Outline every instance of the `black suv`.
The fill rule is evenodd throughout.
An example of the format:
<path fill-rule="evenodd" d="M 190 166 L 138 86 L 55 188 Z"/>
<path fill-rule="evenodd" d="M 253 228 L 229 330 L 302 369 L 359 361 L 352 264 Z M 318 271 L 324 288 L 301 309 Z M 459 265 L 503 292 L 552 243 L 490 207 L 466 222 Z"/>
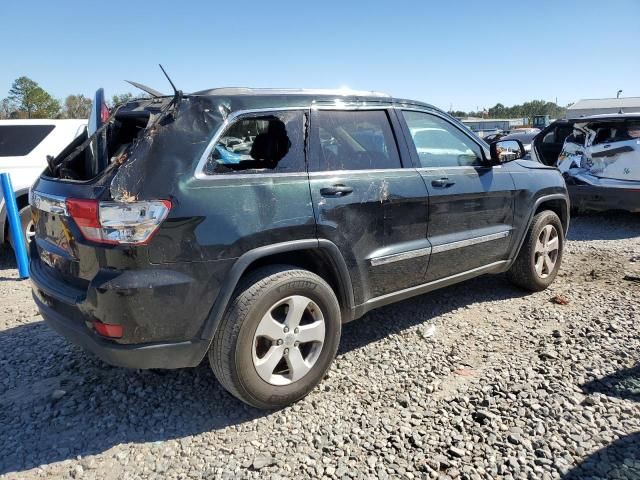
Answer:
<path fill-rule="evenodd" d="M 37 232 L 30 248 L 33 295 L 43 317 L 58 332 L 112 364 L 135 368 L 176 368 L 197 366 L 207 354 L 216 377 L 235 397 L 260 408 L 280 407 L 302 398 L 322 379 L 338 348 L 342 324 L 362 316 L 369 310 L 483 274 L 506 272 L 515 283 L 529 290 L 544 290 L 558 274 L 569 218 L 569 204 L 564 180 L 556 169 L 521 159 L 523 148 L 518 141 L 496 142 L 490 148 L 452 117 L 428 104 L 366 92 L 226 88 L 134 100 L 108 111 L 98 91 L 88 131 L 54 159 L 32 188 L 30 200 Z"/>

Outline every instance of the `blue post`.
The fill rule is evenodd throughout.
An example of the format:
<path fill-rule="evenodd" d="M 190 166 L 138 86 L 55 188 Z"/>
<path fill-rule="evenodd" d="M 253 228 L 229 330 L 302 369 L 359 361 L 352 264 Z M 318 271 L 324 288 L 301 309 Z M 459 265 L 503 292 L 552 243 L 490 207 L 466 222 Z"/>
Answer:
<path fill-rule="evenodd" d="M 19 276 L 24 279 L 29 277 L 29 264 L 25 241 L 18 209 L 10 177 L 8 173 L 0 173 L 0 180 L 9 222 L 10 233 L 13 242 L 14 250 L 18 266 Z"/>

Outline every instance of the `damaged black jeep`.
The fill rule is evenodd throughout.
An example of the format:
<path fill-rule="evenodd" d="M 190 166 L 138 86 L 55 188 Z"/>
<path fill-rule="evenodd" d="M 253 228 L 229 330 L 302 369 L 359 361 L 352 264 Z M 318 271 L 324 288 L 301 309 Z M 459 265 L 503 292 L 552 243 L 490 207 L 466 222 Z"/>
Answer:
<path fill-rule="evenodd" d="M 150 90 L 151 96 L 108 109 L 101 91 L 97 92 L 87 132 L 56 157 L 32 188 L 30 200 L 36 233 L 30 249 L 33 296 L 44 319 L 58 332 L 112 364 L 132 368 L 176 368 L 197 366 L 207 356 L 217 378 L 227 390 L 247 403 L 262 408 L 281 407 L 302 398 L 322 379 L 337 351 L 342 324 L 362 316 L 371 309 L 487 273 L 506 272 L 515 283 L 530 290 L 543 290 L 553 281 L 560 266 L 569 210 L 565 183 L 557 170 L 522 158 L 525 148 L 517 141 L 495 142 L 490 148 L 449 115 L 429 105 L 370 92 L 224 88 L 168 97 Z"/>

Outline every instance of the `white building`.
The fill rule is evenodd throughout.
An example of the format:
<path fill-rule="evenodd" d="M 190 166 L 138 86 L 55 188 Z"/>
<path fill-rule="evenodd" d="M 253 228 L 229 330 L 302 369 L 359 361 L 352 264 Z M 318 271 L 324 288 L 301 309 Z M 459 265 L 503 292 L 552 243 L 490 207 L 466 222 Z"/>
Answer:
<path fill-rule="evenodd" d="M 640 112 L 640 97 L 624 97 L 622 98 L 583 99 L 582 99 L 567 108 L 567 118 L 576 118 L 585 116 L 601 114 L 618 113 L 621 111 L 625 113 L 633 113 Z"/>

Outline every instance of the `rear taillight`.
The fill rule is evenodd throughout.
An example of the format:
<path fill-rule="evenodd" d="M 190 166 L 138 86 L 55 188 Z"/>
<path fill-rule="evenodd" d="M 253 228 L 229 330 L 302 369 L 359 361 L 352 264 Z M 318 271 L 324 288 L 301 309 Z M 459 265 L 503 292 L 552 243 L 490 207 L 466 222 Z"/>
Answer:
<path fill-rule="evenodd" d="M 171 202 L 167 200 L 124 202 L 100 202 L 96 200 L 76 199 L 67 199 L 66 204 L 68 213 L 73 219 L 85 238 L 91 241 L 104 244 L 113 244 L 140 245 L 148 243 L 168 214 L 171 208 Z"/>
<path fill-rule="evenodd" d="M 101 121 L 103 124 L 107 122 L 110 116 L 109 111 L 107 104 L 103 102 L 100 107 L 100 117 Z"/>
<path fill-rule="evenodd" d="M 121 338 L 123 335 L 123 328 L 121 325 L 111 324 L 106 324 L 101 322 L 97 320 L 93 320 L 93 325 L 97 333 L 105 337 L 114 338 Z"/>

